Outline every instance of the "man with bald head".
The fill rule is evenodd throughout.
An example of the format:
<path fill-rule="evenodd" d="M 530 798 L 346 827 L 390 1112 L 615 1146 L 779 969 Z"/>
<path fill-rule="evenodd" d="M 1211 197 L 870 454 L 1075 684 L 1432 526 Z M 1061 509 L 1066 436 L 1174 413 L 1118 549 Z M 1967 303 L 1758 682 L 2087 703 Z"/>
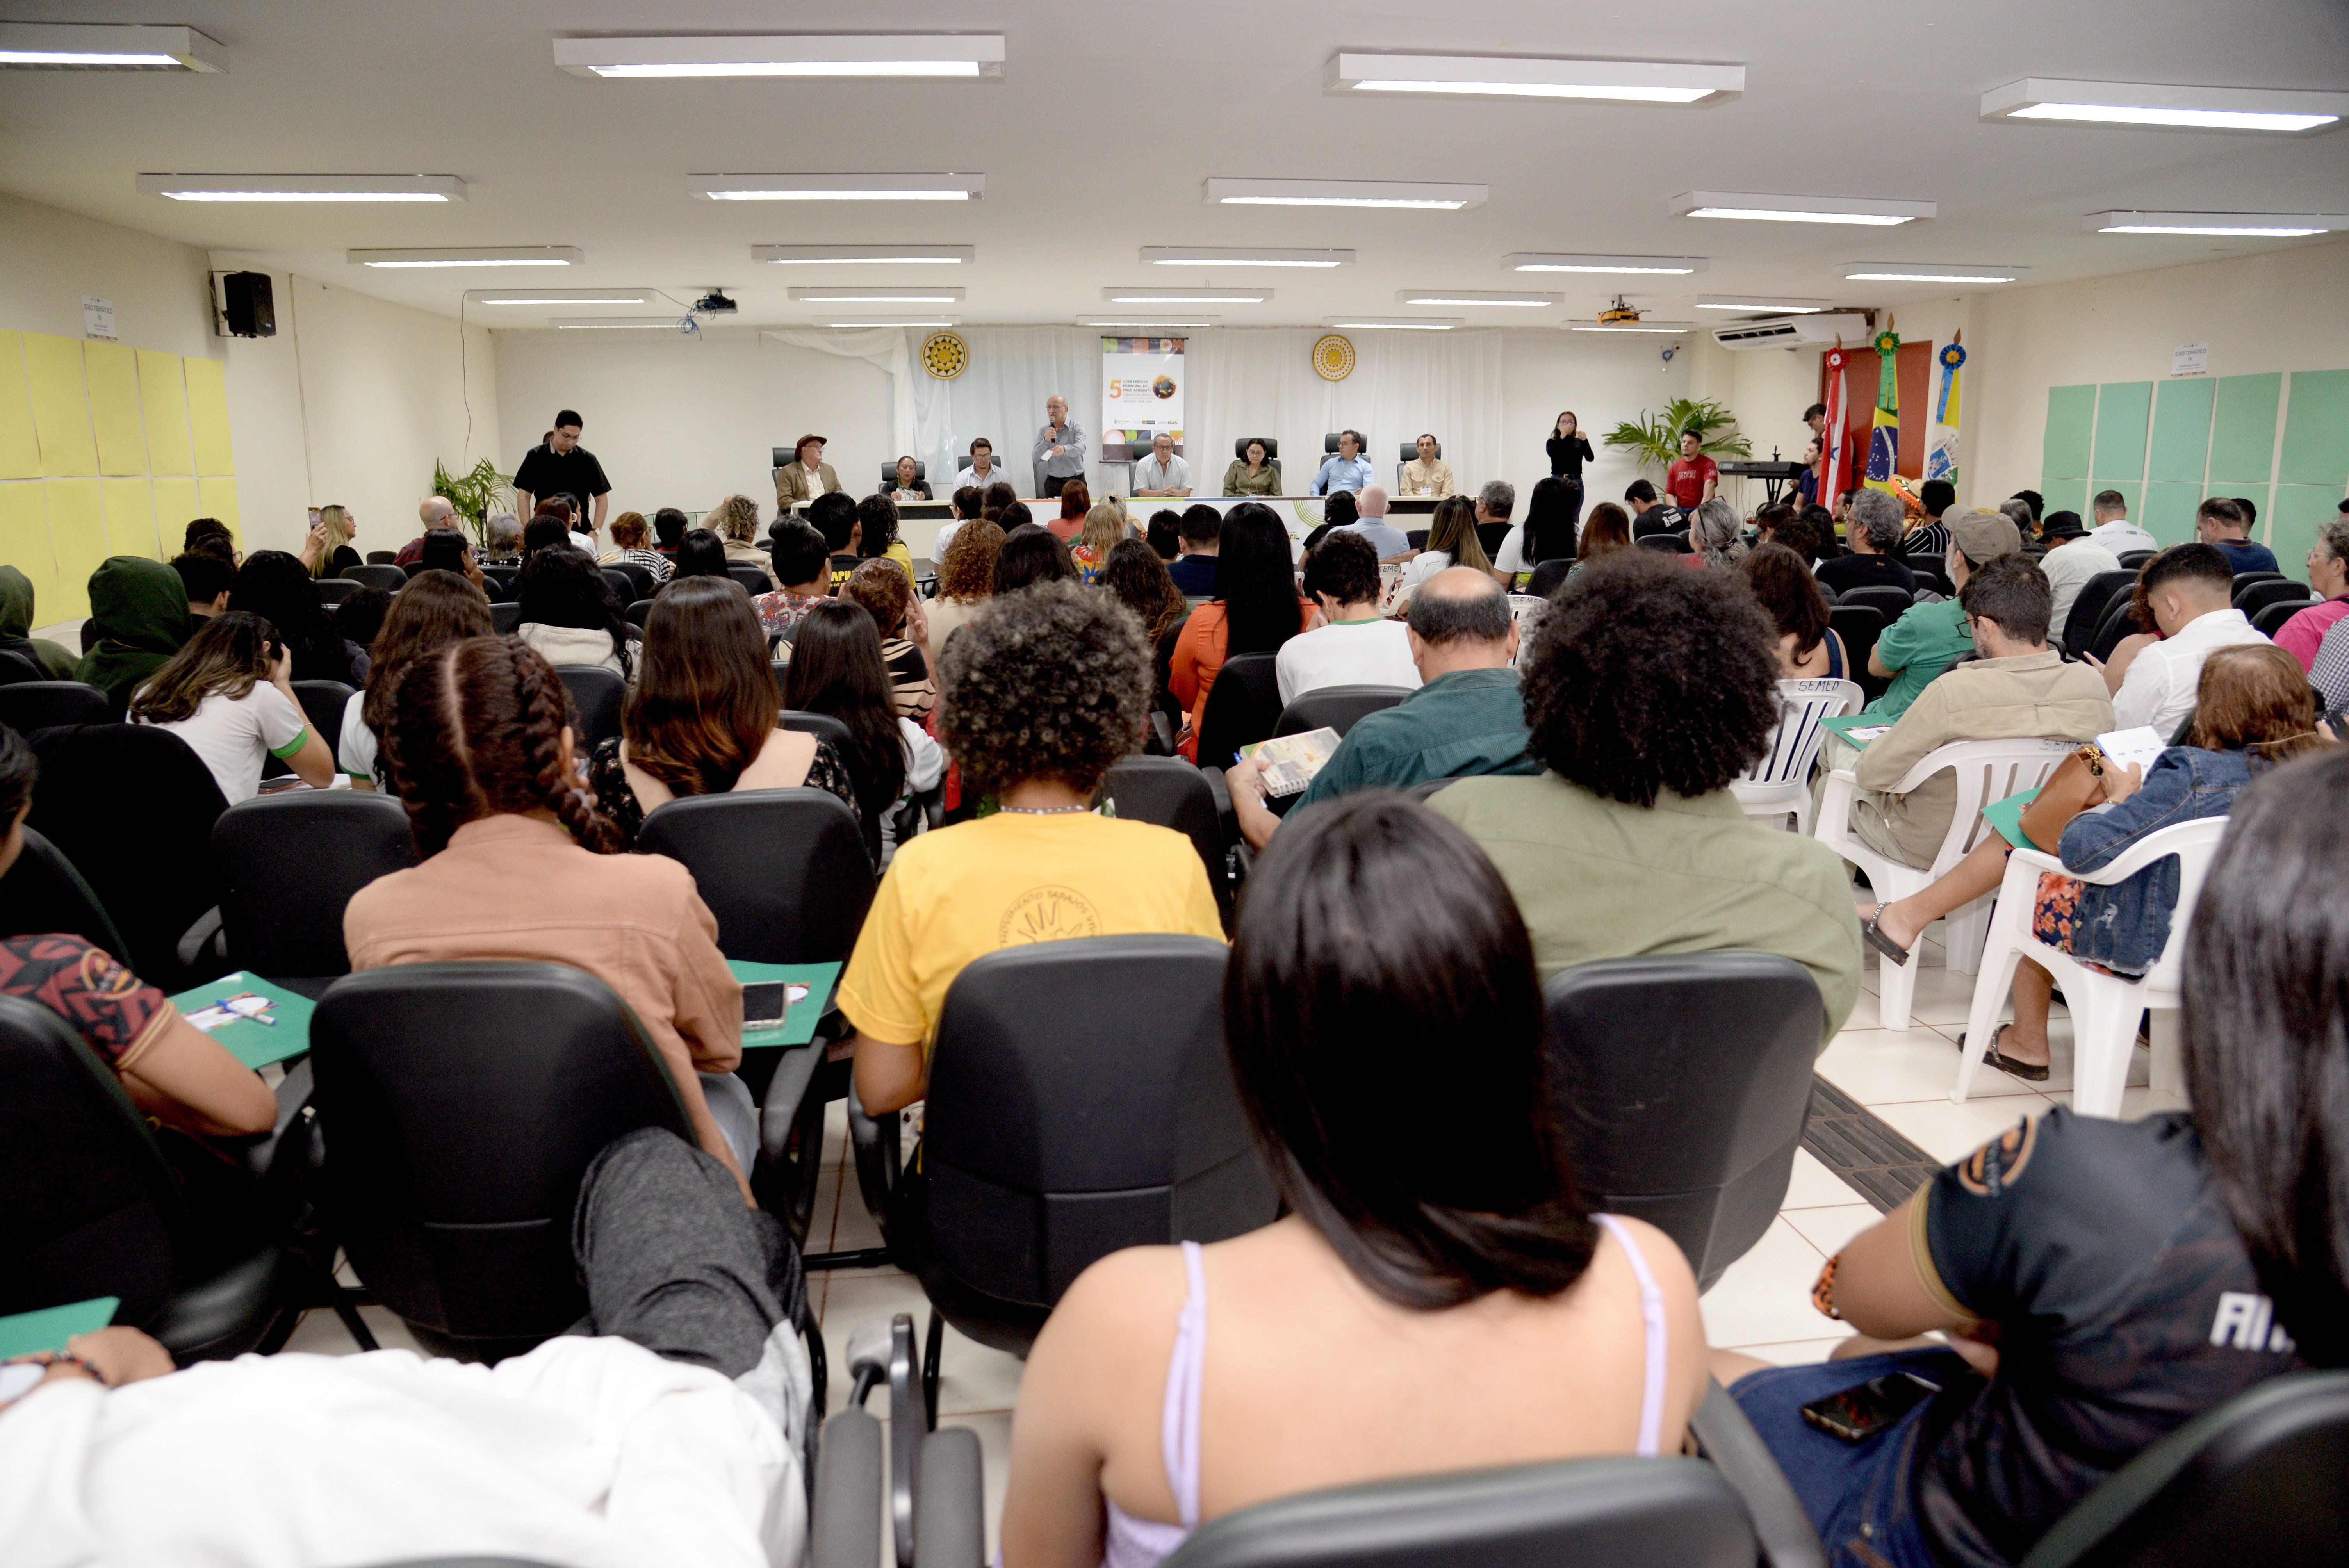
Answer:
<path fill-rule="evenodd" d="M 419 507 L 422 531 L 400 549 L 394 562 L 403 566 L 417 564 L 421 559 L 425 537 L 436 529 L 460 528 L 453 505 L 444 497 L 436 495 L 427 498 Z"/>
<path fill-rule="evenodd" d="M 1374 788 L 1402 789 L 1433 779 L 1537 773 L 1540 766 L 1526 755 L 1527 727 L 1515 668 L 1519 638 L 1506 593 L 1487 572 L 1455 566 L 1433 576 L 1415 592 L 1409 608 L 1408 640 L 1423 685 L 1393 707 L 1368 715 L 1355 724 L 1290 812 L 1342 794 Z M 1262 851 L 1280 821 L 1265 805 L 1260 763 L 1245 758 L 1226 774 L 1237 825 L 1253 848 Z"/>

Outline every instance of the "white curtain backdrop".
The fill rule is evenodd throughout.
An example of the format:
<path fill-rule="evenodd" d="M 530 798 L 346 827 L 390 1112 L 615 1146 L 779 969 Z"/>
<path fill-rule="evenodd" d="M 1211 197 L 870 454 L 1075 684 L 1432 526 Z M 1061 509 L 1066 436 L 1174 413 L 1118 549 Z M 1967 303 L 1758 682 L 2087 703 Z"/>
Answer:
<path fill-rule="evenodd" d="M 1088 488 L 1100 491 L 1099 333 L 1071 326 L 957 328 L 970 348 L 970 365 L 960 376 L 948 381 L 932 377 L 914 361 L 914 428 L 897 450 L 914 452 L 926 464 L 933 494 L 943 499 L 975 438 L 988 438 L 1014 487 L 1026 495 L 1032 486 L 1031 444 L 1045 421 L 1044 401 L 1055 392 L 1068 397 L 1071 419 L 1084 427 L 1090 443 Z M 925 333 L 905 334 L 916 345 Z"/>

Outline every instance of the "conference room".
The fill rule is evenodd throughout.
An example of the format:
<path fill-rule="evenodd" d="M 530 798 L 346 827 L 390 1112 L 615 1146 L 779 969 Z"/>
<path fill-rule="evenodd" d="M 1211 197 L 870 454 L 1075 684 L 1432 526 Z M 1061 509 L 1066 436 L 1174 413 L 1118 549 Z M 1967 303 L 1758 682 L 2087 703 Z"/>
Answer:
<path fill-rule="evenodd" d="M 1492 1562 L 1846 1568 L 2337 1563 L 2349 1531 L 2349 17 L 2302 0 L 2220 30 L 2181 3 L 1781 14 L 1715 1 L 1622 15 L 1509 0 L 1423 14 L 1228 6 L 285 5 L 28 0 L 0 23 L 0 1559 L 34 1564 L 1330 1568 Z"/>

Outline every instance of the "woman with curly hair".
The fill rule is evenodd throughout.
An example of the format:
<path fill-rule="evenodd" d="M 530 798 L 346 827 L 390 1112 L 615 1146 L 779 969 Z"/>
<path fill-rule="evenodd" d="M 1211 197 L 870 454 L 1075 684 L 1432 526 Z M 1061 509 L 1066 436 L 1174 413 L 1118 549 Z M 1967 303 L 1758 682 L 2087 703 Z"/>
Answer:
<path fill-rule="evenodd" d="M 703 526 L 717 534 L 722 542 L 728 566 L 755 566 L 768 582 L 767 592 L 778 591 L 781 585 L 775 581 L 765 550 L 759 544 L 760 515 L 756 502 L 739 493 L 727 496 L 703 518 Z"/>
<path fill-rule="evenodd" d="M 996 799 L 995 811 L 907 842 L 885 874 L 840 985 L 839 1004 L 856 1029 L 854 1078 L 862 1105 L 878 1115 L 923 1097 L 928 1052 L 947 991 L 965 964 L 1006 945 L 1066 937 L 1175 932 L 1221 938 L 1222 925 L 1204 867 L 1189 840 L 1167 828 L 1095 815 L 1090 802 L 1110 767 L 1142 745 L 1152 693 L 1149 654 L 1132 613 L 1074 583 L 1045 583 L 991 601 L 962 631 L 945 658 L 937 733 L 961 768 L 966 790 Z"/>
<path fill-rule="evenodd" d="M 684 865 L 662 856 L 624 855 L 621 834 L 582 786 L 569 699 L 553 667 L 517 638 L 471 637 L 411 665 L 399 679 L 383 743 L 389 784 L 407 810 L 421 864 L 378 878 L 350 899 L 343 924 L 354 972 L 403 964 L 496 959 L 560 963 L 596 975 L 626 1001 L 662 1054 L 700 1147 L 727 1168 L 752 1205 L 745 1173 L 756 1146 L 756 1109 L 734 1071 L 740 1062 L 741 993 L 716 944 L 717 924 Z"/>
<path fill-rule="evenodd" d="M 992 593 L 996 562 L 1005 542 L 1005 531 L 995 522 L 975 518 L 958 527 L 938 566 L 937 596 L 926 606 L 934 651 L 943 651 L 947 637 L 975 616 Z"/>
<path fill-rule="evenodd" d="M 1633 549 L 1609 556 L 1557 592 L 1519 663 L 1530 755 L 1545 766 L 1539 776 L 1465 778 L 1431 797 L 1428 804 L 1485 846 L 1521 905 L 1544 974 L 1601 958 L 1743 949 L 1779 953 L 1811 971 L 1825 1004 L 1823 1049 L 1852 1010 L 1858 992 L 1863 950 L 1843 861 L 1812 839 L 1753 829 L 1728 785 L 1764 754 L 1778 716 L 1776 629 L 1742 583 L 1726 573 L 1692 572 L 1671 557 Z"/>
<path fill-rule="evenodd" d="M 1171 661 L 1168 688 L 1189 713 L 1189 727 L 1180 748 L 1184 756 L 1196 761 L 1197 735 L 1215 679 L 1228 657 L 1245 653 L 1276 653 L 1289 638 L 1317 624 L 1318 613 L 1299 592 L 1289 539 L 1277 514 L 1262 503 L 1250 501 L 1237 505 L 1225 519 L 1219 534 L 1214 599 L 1193 611 L 1176 641 Z"/>

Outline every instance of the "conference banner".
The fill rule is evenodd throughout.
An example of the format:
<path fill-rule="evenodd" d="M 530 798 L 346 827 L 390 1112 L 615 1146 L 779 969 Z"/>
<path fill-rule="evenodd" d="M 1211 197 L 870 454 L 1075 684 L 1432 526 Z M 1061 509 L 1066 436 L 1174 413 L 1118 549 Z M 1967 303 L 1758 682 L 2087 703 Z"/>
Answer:
<path fill-rule="evenodd" d="M 1100 441 L 1105 458 L 1107 446 L 1123 440 L 1138 449 L 1146 449 L 1158 433 L 1168 433 L 1180 448 L 1185 437 L 1185 339 L 1180 337 L 1105 337 L 1102 338 L 1102 404 Z"/>

